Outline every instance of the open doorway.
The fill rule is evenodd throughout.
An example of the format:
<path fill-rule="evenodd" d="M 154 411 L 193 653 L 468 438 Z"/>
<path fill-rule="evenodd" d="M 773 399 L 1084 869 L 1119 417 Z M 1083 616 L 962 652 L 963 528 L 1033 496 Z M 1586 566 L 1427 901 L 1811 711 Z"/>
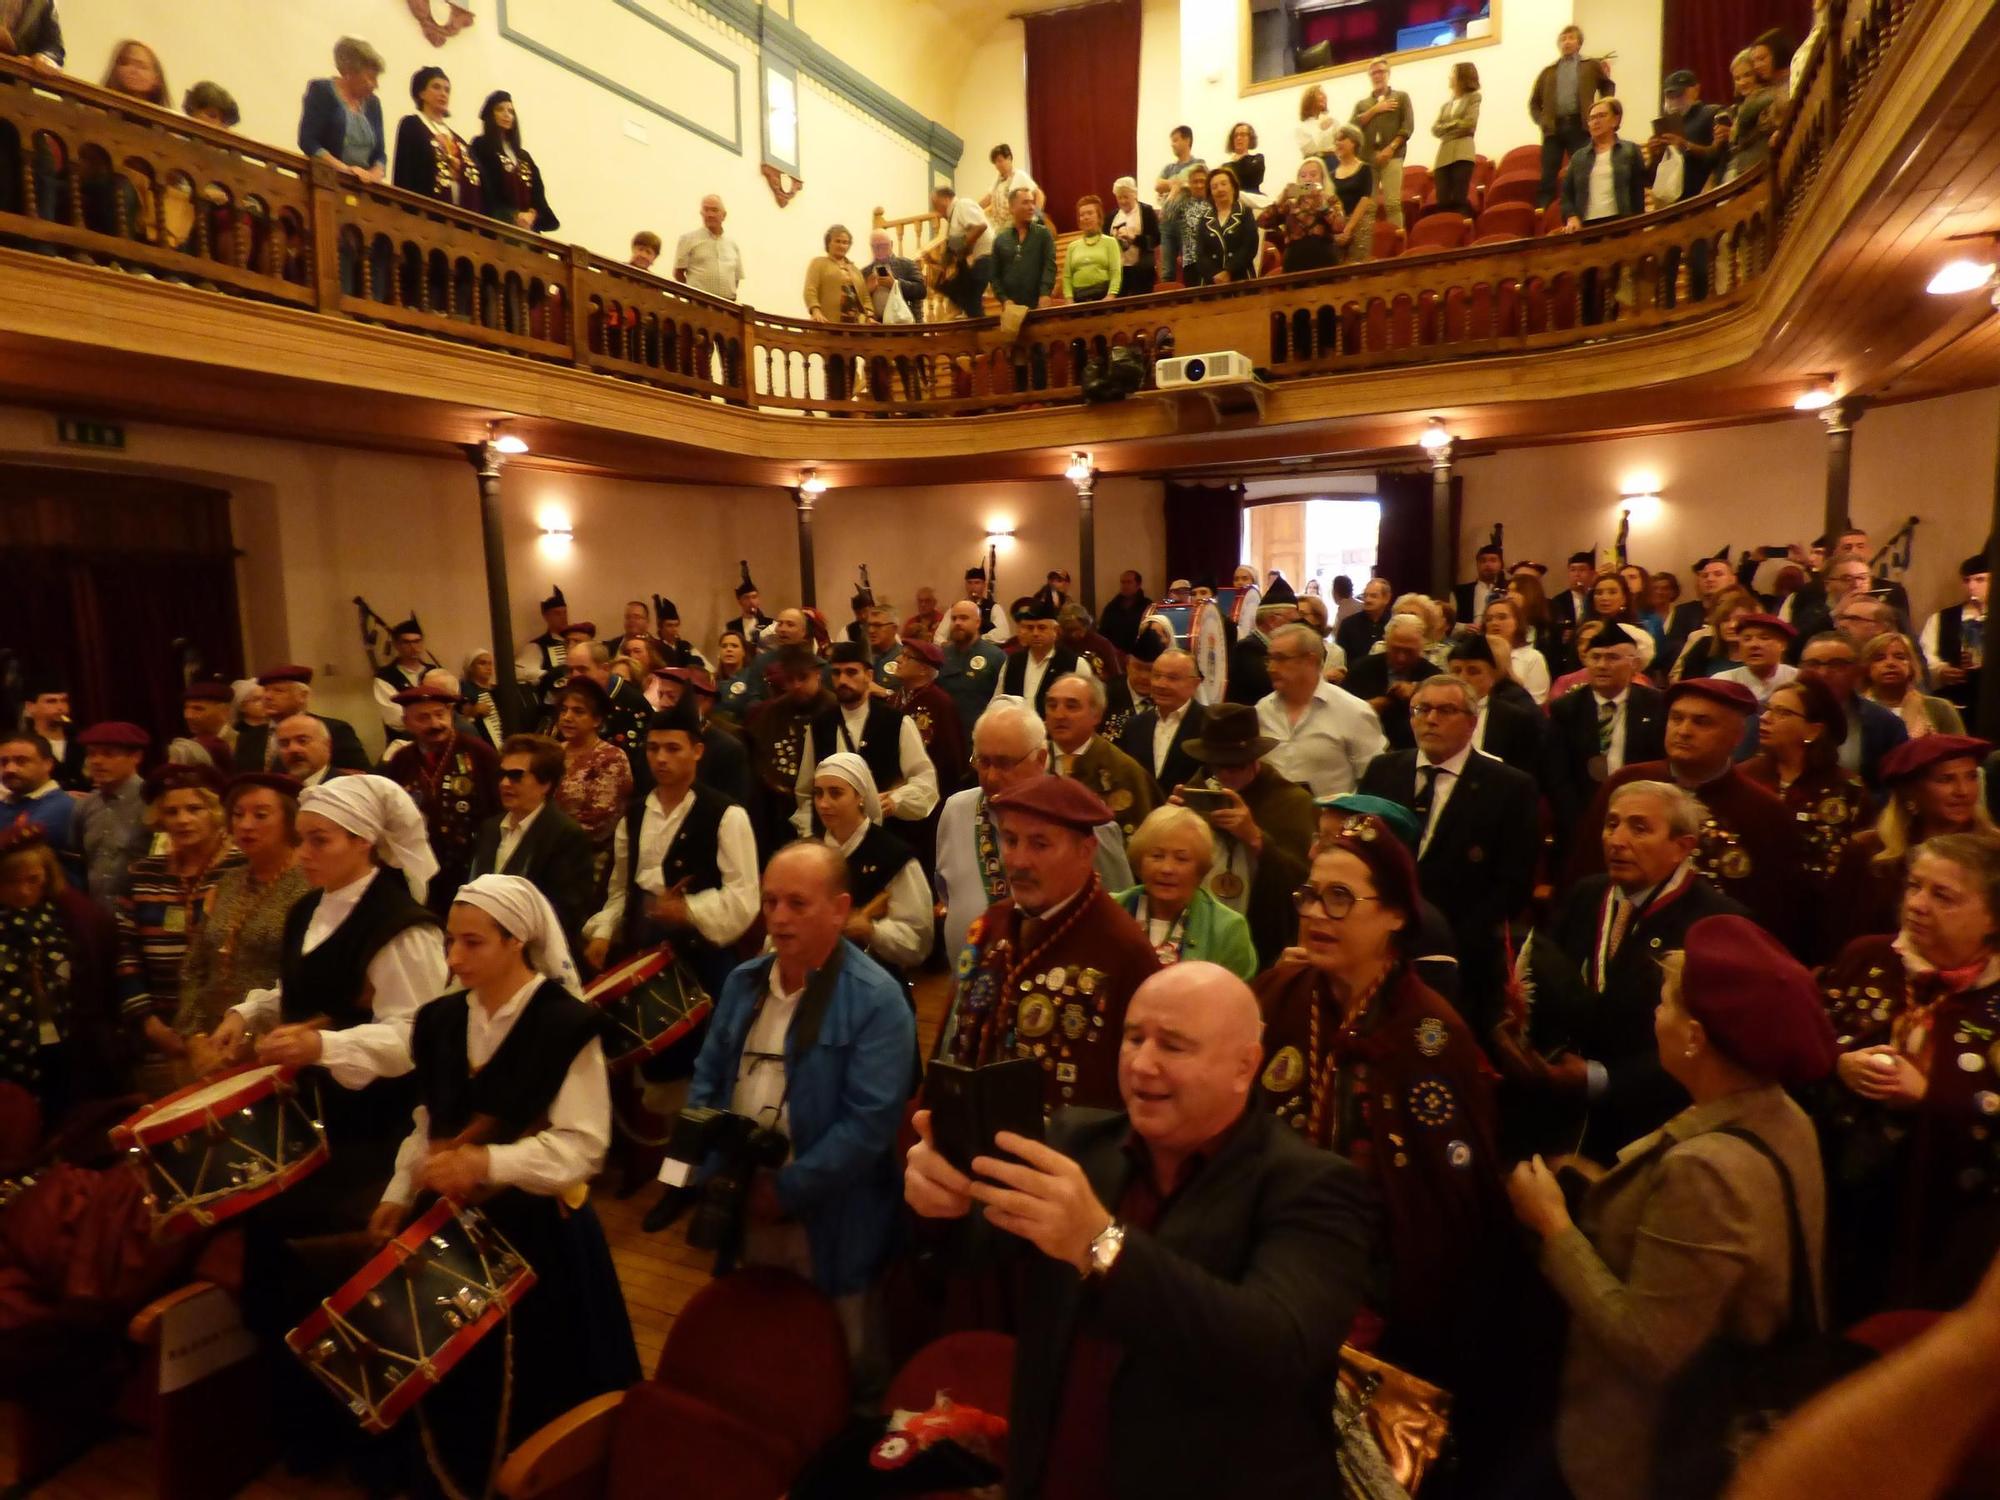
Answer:
<path fill-rule="evenodd" d="M 1258 569 L 1260 586 L 1266 582 L 1271 571 L 1279 571 L 1300 595 L 1312 590 L 1331 598 L 1333 577 L 1344 575 L 1351 580 L 1357 595 L 1376 569 L 1382 502 L 1372 495 L 1252 503 L 1244 508 L 1242 557 Z"/>

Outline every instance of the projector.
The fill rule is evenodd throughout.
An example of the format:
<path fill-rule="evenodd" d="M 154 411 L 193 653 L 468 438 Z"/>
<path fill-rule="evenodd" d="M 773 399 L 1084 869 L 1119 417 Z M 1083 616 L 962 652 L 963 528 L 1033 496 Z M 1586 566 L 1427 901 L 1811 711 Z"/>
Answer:
<path fill-rule="evenodd" d="M 1173 357 L 1160 360 L 1155 367 L 1156 385 L 1161 390 L 1243 384 L 1254 381 L 1256 377 L 1252 361 L 1247 355 L 1233 351 Z"/>

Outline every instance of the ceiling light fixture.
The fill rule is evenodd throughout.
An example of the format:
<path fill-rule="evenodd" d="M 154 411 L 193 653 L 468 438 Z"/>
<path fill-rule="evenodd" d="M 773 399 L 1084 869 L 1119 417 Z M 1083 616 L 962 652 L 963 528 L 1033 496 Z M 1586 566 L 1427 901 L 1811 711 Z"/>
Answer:
<path fill-rule="evenodd" d="M 802 469 L 797 485 L 798 493 L 810 499 L 816 499 L 823 495 L 828 489 L 827 481 L 820 477 L 814 468 Z"/>
<path fill-rule="evenodd" d="M 1452 436 L 1441 417 L 1434 416 L 1429 419 L 1426 427 L 1419 439 L 1420 445 L 1428 451 L 1435 452 L 1449 445 L 1452 441 Z"/>
<path fill-rule="evenodd" d="M 1926 291 L 1934 296 L 1952 296 L 1980 290 L 1992 284 L 1996 274 L 1996 264 L 1992 259 L 1979 260 L 1960 256 L 1948 262 L 1937 271 L 1927 284 Z"/>
<path fill-rule="evenodd" d="M 1072 454 L 1064 476 L 1073 484 L 1082 484 L 1090 478 L 1092 473 L 1091 454 L 1079 451 Z"/>
<path fill-rule="evenodd" d="M 529 445 L 523 438 L 503 428 L 501 424 L 495 423 L 490 427 L 490 440 L 494 449 L 499 453 L 512 456 L 529 453 Z"/>
<path fill-rule="evenodd" d="M 1831 379 L 1823 379 L 1797 397 L 1794 403 L 1795 410 L 1806 412 L 1816 412 L 1833 405 L 1837 398 Z"/>

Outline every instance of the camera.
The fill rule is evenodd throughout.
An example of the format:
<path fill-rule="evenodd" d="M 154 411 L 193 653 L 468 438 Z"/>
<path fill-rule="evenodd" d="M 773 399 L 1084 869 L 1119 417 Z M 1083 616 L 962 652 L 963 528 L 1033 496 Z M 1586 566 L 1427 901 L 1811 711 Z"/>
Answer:
<path fill-rule="evenodd" d="M 672 1186 L 685 1187 L 698 1167 L 713 1161 L 715 1167 L 700 1188 L 686 1236 L 690 1247 L 717 1252 L 716 1272 L 721 1275 L 733 1266 L 742 1244 L 746 1208 L 751 1181 L 758 1168 L 776 1169 L 784 1164 L 791 1150 L 788 1137 L 780 1130 L 744 1115 L 721 1109 L 696 1107 L 685 1109 L 675 1118 L 666 1149 L 669 1164 L 680 1163 L 681 1172 L 661 1174 Z"/>

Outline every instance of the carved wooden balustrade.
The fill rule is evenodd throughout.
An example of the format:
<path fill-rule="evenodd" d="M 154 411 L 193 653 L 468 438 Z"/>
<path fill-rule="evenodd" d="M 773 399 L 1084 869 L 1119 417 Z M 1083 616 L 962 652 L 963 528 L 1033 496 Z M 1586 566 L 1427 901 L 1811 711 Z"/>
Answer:
<path fill-rule="evenodd" d="M 815 323 L 729 303 L 577 248 L 259 144 L 71 79 L 0 59 L 0 245 L 118 265 L 222 292 L 618 376 L 683 395 L 802 414 L 950 415 L 1081 401 L 1087 365 L 1122 346 L 1134 352 L 1149 388 L 1157 359 L 1170 354 L 1237 349 L 1274 379 L 1595 344 L 1716 316 L 1744 302 L 1767 271 L 1782 233 L 1841 136 L 1861 120 L 1897 32 L 1946 0 L 1830 0 L 1827 30 L 1802 67 L 1768 167 L 1674 208 L 1574 233 L 1077 306 L 1052 306 L 1029 315 L 1019 340 L 1002 345 L 996 319 L 955 319 L 885 327 Z M 883 217 L 897 254 L 914 257 L 939 231 L 937 216 Z"/>

